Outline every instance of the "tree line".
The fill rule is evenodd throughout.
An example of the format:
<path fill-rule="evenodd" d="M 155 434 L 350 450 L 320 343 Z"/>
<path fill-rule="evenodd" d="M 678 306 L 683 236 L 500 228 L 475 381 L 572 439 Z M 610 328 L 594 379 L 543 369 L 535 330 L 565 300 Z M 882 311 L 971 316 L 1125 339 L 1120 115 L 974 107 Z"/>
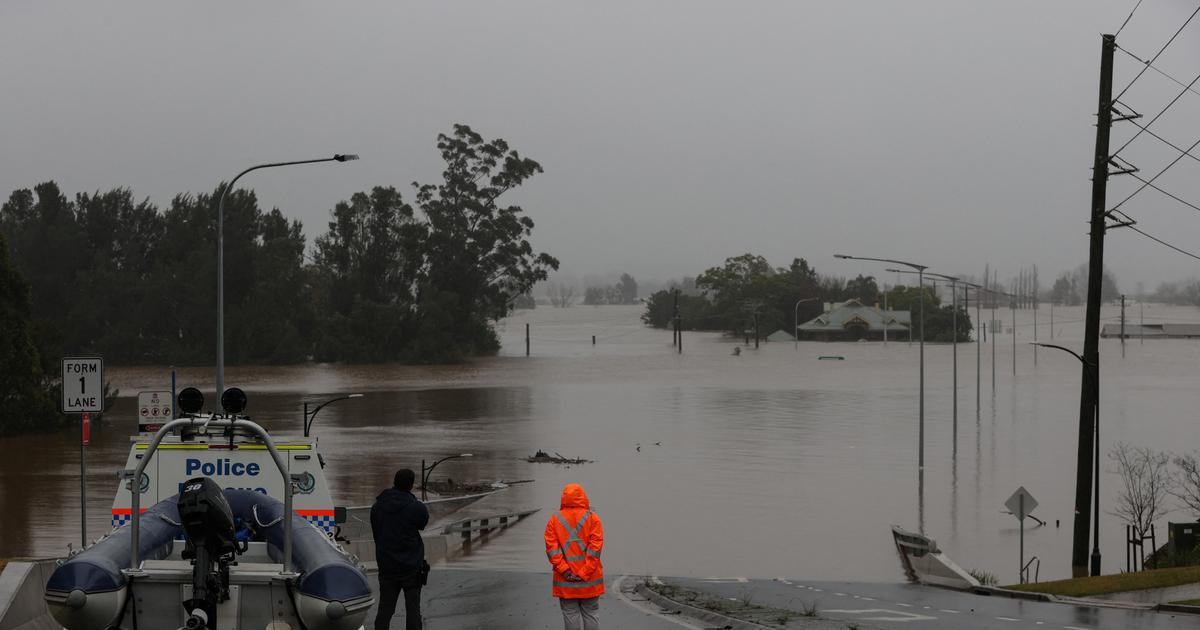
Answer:
<path fill-rule="evenodd" d="M 671 327 L 677 301 L 683 328 L 689 330 L 721 331 L 738 336 L 752 327 L 756 315 L 760 332 L 765 335 L 777 329 L 791 330 L 796 313 L 802 323 L 823 313 L 825 302 L 842 302 L 855 299 L 868 306 L 883 305 L 884 295 L 873 276 L 859 275 L 850 279 L 819 274 L 804 258 L 795 258 L 788 267 L 773 267 L 763 256 L 748 253 L 726 259 L 722 266 L 710 268 L 695 278 L 685 278 L 680 282 L 650 295 L 642 319 L 647 325 L 659 328 Z M 953 341 L 953 307 L 943 304 L 934 290 L 924 287 L 926 340 Z M 887 290 L 888 310 L 910 310 L 914 323 L 922 291 L 919 287 L 898 285 Z M 969 314 L 960 305 L 958 315 L 959 341 L 970 339 L 971 323 Z"/>
<path fill-rule="evenodd" d="M 316 238 L 310 259 L 301 223 L 278 209 L 264 210 L 251 190 L 231 190 L 226 200 L 224 221 L 226 362 L 230 364 L 279 364 L 309 361 L 370 362 L 450 362 L 495 352 L 500 346 L 493 324 L 512 310 L 515 301 L 559 266 L 555 257 L 534 251 L 528 240 L 535 225 L 520 206 L 501 203 L 502 196 L 543 170 L 537 162 L 521 155 L 501 139 L 487 140 L 466 125 L 455 125 L 451 133 L 438 135 L 436 146 L 445 165 L 440 183 L 414 184 L 409 198 L 390 185 L 356 193 L 333 207 L 326 231 Z M 211 193 L 179 194 L 163 209 L 125 188 L 68 197 L 53 181 L 14 191 L 0 208 L 0 230 L 8 255 L 0 275 L 5 333 L 16 330 L 22 338 L 0 358 L 0 374 L 45 383 L 57 370 L 59 356 L 102 355 L 109 364 L 203 365 L 215 362 L 216 215 L 224 183 Z M 17 369 L 31 351 L 36 355 L 35 365 Z M 0 417 L 0 432 L 11 411 Z"/>

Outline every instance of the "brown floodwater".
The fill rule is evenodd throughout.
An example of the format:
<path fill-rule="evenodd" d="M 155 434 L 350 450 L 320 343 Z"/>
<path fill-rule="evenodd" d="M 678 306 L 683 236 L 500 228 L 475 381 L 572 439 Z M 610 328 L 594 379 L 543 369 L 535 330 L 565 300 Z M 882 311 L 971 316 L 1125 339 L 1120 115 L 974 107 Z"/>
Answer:
<path fill-rule="evenodd" d="M 499 357 L 448 367 L 314 365 L 229 368 L 226 381 L 248 391 L 250 416 L 279 434 L 299 432 L 302 401 L 359 391 L 366 397 L 330 404 L 315 420 L 335 502 L 346 505 L 368 504 L 399 467 L 419 468 L 421 459 L 469 451 L 474 458 L 447 461 L 434 476 L 458 479 L 531 479 L 471 508 L 476 514 L 539 507 L 544 511 L 459 562 L 476 566 L 542 569 L 541 529 L 565 482 L 582 482 L 606 527 L 605 565 L 610 573 L 901 580 L 888 525 L 918 526 L 917 453 L 918 347 L 907 343 L 769 343 L 732 355 L 739 343 L 716 334 L 686 333 L 682 356 L 672 351 L 670 333 L 642 327 L 639 307 L 578 307 L 523 311 L 499 325 L 504 347 Z M 1041 502 L 1035 513 L 1050 525 L 1026 531 L 1026 554 L 1040 556 L 1042 580 L 1069 575 L 1080 369 L 1075 358 L 1042 349 L 1034 366 L 1032 312 L 1017 312 L 1017 375 L 1012 375 L 1013 349 L 1008 310 L 998 311 L 1007 331 L 997 336 L 995 389 L 992 385 L 992 344 L 984 345 L 980 413 L 976 415 L 976 345 L 959 344 L 958 445 L 952 440 L 952 345 L 927 344 L 925 528 L 959 564 L 1016 580 L 1019 528 L 1002 503 L 1022 484 Z M 1195 449 L 1200 340 L 1131 340 L 1122 359 L 1119 340 L 1102 340 L 1101 442 L 1105 449 L 1117 440 L 1173 451 Z M 79 451 L 77 428 L 63 433 L 0 439 L 0 556 L 60 554 L 79 539 Z M 88 521 L 92 538 L 108 529 L 110 505 L 133 429 L 136 391 L 169 388 L 169 366 L 108 369 L 122 395 L 93 433 L 88 453 Z M 1101 544 L 1106 572 L 1124 566 L 1123 527 L 1117 517 L 1101 513 Z M 1055 342 L 1080 348 L 1081 309 L 1056 308 Z M 1200 320 L 1197 309 L 1152 305 L 1145 310 L 1147 322 Z M 537 449 L 596 461 L 571 467 L 524 462 Z M 197 385 L 212 399 L 213 370 L 189 368 L 178 371 L 179 386 Z M 1110 510 L 1119 489 L 1116 475 L 1104 472 L 1101 482 L 1102 510 Z M 1039 312 L 1038 339 L 1050 341 L 1049 308 Z M 532 324 L 532 357 L 524 357 L 524 324 Z M 1115 321 L 1118 310 L 1105 308 L 1105 322 Z M 845 361 L 818 360 L 821 355 L 844 355 Z"/>

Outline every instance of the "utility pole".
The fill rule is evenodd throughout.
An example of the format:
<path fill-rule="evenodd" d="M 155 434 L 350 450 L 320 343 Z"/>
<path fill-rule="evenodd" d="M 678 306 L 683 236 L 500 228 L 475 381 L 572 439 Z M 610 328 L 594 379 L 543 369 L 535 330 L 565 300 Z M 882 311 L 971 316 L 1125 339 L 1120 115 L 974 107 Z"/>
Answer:
<path fill-rule="evenodd" d="M 1073 530 L 1072 559 L 1072 573 L 1074 577 L 1082 577 L 1088 574 L 1088 544 L 1091 513 L 1092 466 L 1096 412 L 1098 405 L 1099 364 L 1098 347 L 1103 266 L 1104 239 L 1106 227 L 1106 192 L 1110 161 L 1109 146 L 1113 110 L 1112 103 L 1113 58 L 1116 44 L 1114 35 L 1104 34 L 1102 38 L 1102 48 L 1091 200 L 1088 290 L 1085 317 L 1085 330 L 1080 402 L 1076 490 Z M 1091 575 L 1100 575 L 1100 557 L 1098 551 L 1091 556 Z M 1089 372 L 1089 367 L 1096 373 L 1095 379 Z"/>
<path fill-rule="evenodd" d="M 674 299 L 673 314 L 673 320 L 675 320 L 675 324 L 673 332 L 673 346 L 677 346 L 681 345 L 679 341 L 680 333 L 678 324 L 679 314 L 679 306 L 678 306 L 680 290 L 676 288 L 673 294 Z"/>
<path fill-rule="evenodd" d="M 1013 296 L 1010 300 L 1011 309 L 1012 327 L 1013 350 L 1012 363 L 1012 368 L 1013 376 L 1015 377 L 1017 373 L 1016 367 L 1017 343 L 1016 339 L 1017 335 L 1017 331 L 1015 317 L 1016 306 L 1018 298 L 1017 296 Z"/>
<path fill-rule="evenodd" d="M 1122 358 L 1125 358 L 1126 354 L 1125 344 L 1126 336 L 1126 314 L 1125 307 L 1126 303 L 1125 294 L 1120 296 L 1121 300 L 1121 306 L 1120 329 L 1121 342 Z"/>
<path fill-rule="evenodd" d="M 1037 351 L 1038 347 L 1037 343 L 1038 339 L 1038 317 L 1037 319 L 1038 303 L 1036 293 L 1033 294 L 1033 302 L 1034 330 L 1033 334 L 1034 344 L 1034 351 L 1033 355 L 1034 359 L 1034 366 L 1037 367 Z"/>
<path fill-rule="evenodd" d="M 758 314 L 757 309 L 754 313 L 754 327 L 755 349 L 759 349 L 759 336 L 760 338 L 759 327 Z"/>

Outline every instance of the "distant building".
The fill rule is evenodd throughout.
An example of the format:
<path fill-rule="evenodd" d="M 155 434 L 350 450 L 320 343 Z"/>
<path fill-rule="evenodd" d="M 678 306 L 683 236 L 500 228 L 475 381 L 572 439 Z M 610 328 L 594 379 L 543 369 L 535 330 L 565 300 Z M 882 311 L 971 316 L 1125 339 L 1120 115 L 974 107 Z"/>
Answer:
<path fill-rule="evenodd" d="M 781 342 L 794 341 L 795 339 L 793 336 L 783 329 L 779 329 L 766 337 L 766 340 L 772 342 Z"/>
<path fill-rule="evenodd" d="M 829 341 L 840 340 L 883 340 L 885 328 L 889 339 L 908 339 L 911 323 L 911 317 L 909 311 L 886 310 L 864 305 L 858 300 L 853 299 L 842 303 L 827 304 L 825 311 L 821 315 L 798 326 L 799 334 L 804 339 Z"/>
<path fill-rule="evenodd" d="M 1195 323 L 1163 324 L 1149 324 L 1143 325 L 1131 324 L 1127 322 L 1125 326 L 1125 338 L 1156 338 L 1195 339 L 1200 338 L 1200 324 Z M 1121 338 L 1121 324 L 1110 324 L 1103 325 L 1100 336 L 1117 338 Z"/>

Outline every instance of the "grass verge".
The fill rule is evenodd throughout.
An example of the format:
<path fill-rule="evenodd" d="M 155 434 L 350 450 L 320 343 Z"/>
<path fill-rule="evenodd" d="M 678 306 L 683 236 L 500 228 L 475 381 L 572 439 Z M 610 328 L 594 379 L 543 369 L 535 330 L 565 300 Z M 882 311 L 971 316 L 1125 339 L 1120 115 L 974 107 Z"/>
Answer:
<path fill-rule="evenodd" d="M 1072 597 L 1083 597 L 1122 592 L 1168 587 L 1200 582 L 1200 566 L 1195 566 L 1142 571 L 1140 572 L 1078 578 L 1040 583 L 1007 586 L 1008 589 Z"/>
<path fill-rule="evenodd" d="M 805 604 L 802 612 L 757 605 L 753 603 L 752 593 L 745 593 L 739 598 L 731 599 L 693 590 L 667 583 L 661 583 L 648 580 L 643 584 L 651 590 L 667 598 L 677 602 L 713 612 L 732 618 L 772 627 L 782 628 L 792 621 L 803 617 L 819 618 L 816 603 Z"/>

